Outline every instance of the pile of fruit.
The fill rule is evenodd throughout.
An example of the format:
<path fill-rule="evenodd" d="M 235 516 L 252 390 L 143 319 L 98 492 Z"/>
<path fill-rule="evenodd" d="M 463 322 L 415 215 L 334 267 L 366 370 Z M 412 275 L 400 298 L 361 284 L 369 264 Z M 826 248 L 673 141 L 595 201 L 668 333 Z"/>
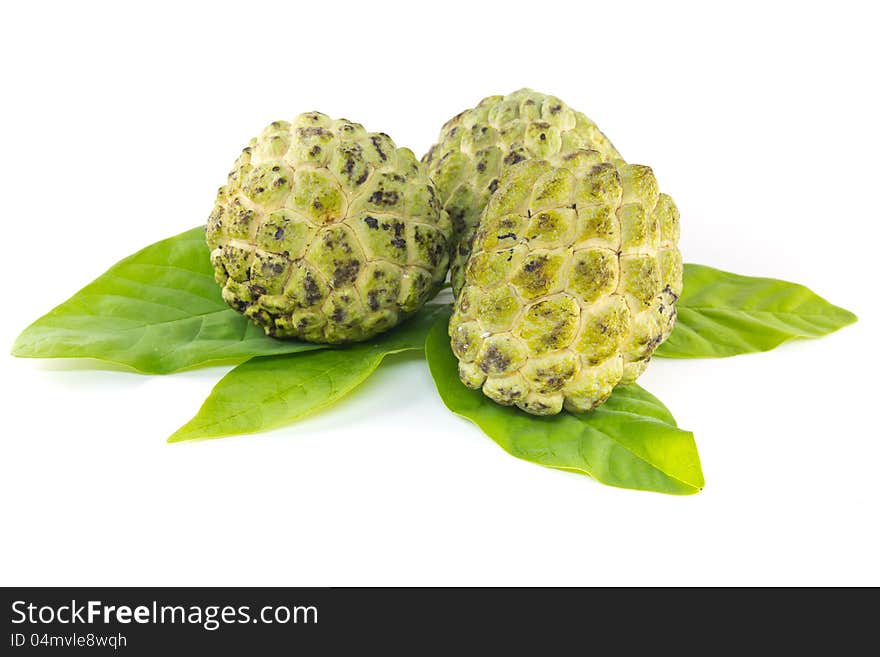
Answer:
<path fill-rule="evenodd" d="M 144 373 L 165 374 L 208 364 L 237 363 L 218 383 L 197 414 L 168 439 L 173 442 L 257 432 L 281 426 L 338 401 L 365 380 L 389 354 L 423 351 L 443 403 L 452 411 L 470 419 L 512 455 L 550 467 L 584 473 L 610 485 L 677 494 L 697 493 L 705 484 L 693 434 L 680 428 L 665 405 L 635 383 L 653 357 L 708 358 L 770 350 L 791 339 L 821 337 L 855 321 L 854 315 L 795 283 L 739 275 L 681 261 L 679 212 L 648 166 L 627 163 L 592 121 L 557 98 L 524 89 L 506 96 L 491 96 L 449 120 L 422 161 L 383 133 L 370 133 L 360 124 L 314 112 L 271 124 L 241 151 L 205 225 L 149 246 L 127 258 L 27 328 L 14 344 L 13 355 L 34 358 L 93 358 L 120 364 Z"/>
<path fill-rule="evenodd" d="M 408 149 L 396 147 L 387 134 L 369 133 L 359 124 L 311 111 L 289 122 L 273 122 L 243 150 L 219 193 L 206 230 L 218 283 L 228 304 L 264 328 L 269 336 L 333 343 L 363 341 L 395 326 L 435 295 L 445 280 L 450 261 L 455 307 L 448 329 L 462 382 L 497 402 L 539 415 L 589 411 L 606 401 L 616 385 L 634 383 L 673 328 L 682 287 L 682 258 L 678 249 L 679 213 L 670 196 L 661 192 L 650 167 L 626 163 L 592 121 L 554 97 L 523 89 L 507 96 L 491 96 L 445 123 L 437 142 L 419 163 Z"/>

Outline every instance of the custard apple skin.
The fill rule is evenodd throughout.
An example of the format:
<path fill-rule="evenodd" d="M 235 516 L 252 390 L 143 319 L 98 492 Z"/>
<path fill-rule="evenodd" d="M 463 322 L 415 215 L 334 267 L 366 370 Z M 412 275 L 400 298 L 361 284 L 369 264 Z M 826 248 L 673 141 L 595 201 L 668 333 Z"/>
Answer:
<path fill-rule="evenodd" d="M 474 108 L 460 113 L 444 124 L 437 142 L 423 158 L 437 189 L 442 205 L 448 212 L 453 225 L 454 252 L 452 256 L 451 278 L 455 295 L 460 290 L 475 228 L 483 209 L 498 185 L 500 177 L 507 168 L 526 159 L 544 159 L 558 166 L 563 164 L 566 156 L 580 149 L 591 149 L 599 152 L 605 160 L 619 159 L 620 155 L 608 139 L 589 118 L 569 107 L 557 98 L 525 88 L 505 96 L 496 95 L 485 98 Z"/>
<path fill-rule="evenodd" d="M 310 111 L 290 121 L 273 122 L 243 150 L 218 195 L 205 229 L 217 283 L 222 286 L 223 300 L 264 328 L 269 336 L 323 343 L 342 343 L 365 340 L 398 324 L 437 293 L 447 274 L 452 227 L 425 169 L 408 149 L 398 148 L 386 134 L 368 132 L 359 124 Z"/>
<path fill-rule="evenodd" d="M 616 385 L 631 383 L 643 372 L 655 349 L 669 336 L 676 318 L 675 303 L 682 290 L 682 258 L 677 246 L 680 214 L 671 198 L 660 192 L 650 167 L 605 160 L 605 153 L 585 149 L 569 155 L 565 167 L 556 167 L 546 160 L 527 160 L 509 168 L 482 214 L 449 327 L 452 348 L 459 361 L 460 380 L 501 404 L 514 405 L 534 415 L 553 415 L 564 409 L 579 413 L 596 407 L 607 399 Z"/>

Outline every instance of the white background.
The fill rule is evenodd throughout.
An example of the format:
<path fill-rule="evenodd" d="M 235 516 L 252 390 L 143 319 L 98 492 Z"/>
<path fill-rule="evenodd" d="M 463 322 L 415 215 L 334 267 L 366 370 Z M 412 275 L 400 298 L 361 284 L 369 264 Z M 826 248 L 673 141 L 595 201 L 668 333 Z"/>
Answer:
<path fill-rule="evenodd" d="M 470 424 L 444 410 L 420 357 L 395 357 L 350 398 L 320 415 L 267 434 L 167 446 L 165 438 L 192 415 L 226 367 L 153 378 L 87 364 L 0 359 L 3 425 L 0 441 L 0 583 L 10 585 L 319 585 L 880 584 L 878 369 L 878 222 L 878 17 L 868 3 L 689 5 L 561 2 L 499 3 L 276 3 L 12 3 L 0 21 L 3 262 L 0 343 L 8 349 L 19 331 L 126 254 L 205 221 L 218 187 L 243 144 L 269 121 L 314 109 L 355 120 L 422 154 L 447 118 L 487 96 L 527 86 L 557 95 L 595 120 L 629 161 L 649 164 L 681 208 L 685 259 L 739 272 L 796 280 L 861 316 L 858 324 L 828 338 L 727 360 L 655 361 L 642 380 L 696 436 L 708 485 L 700 495 L 682 498 L 622 490 L 515 460 Z"/>

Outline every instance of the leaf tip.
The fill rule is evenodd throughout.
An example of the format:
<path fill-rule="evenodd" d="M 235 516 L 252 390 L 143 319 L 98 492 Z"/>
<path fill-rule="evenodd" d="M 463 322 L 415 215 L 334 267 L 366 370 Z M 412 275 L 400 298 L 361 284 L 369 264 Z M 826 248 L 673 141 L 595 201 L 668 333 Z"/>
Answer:
<path fill-rule="evenodd" d="M 844 308 L 840 307 L 841 312 L 842 310 L 843 322 L 842 327 L 848 326 L 858 322 L 858 316 L 854 313 Z"/>
<path fill-rule="evenodd" d="M 184 425 L 177 430 L 173 433 L 166 439 L 166 443 L 170 444 L 188 441 L 193 439 L 198 436 L 192 436 L 186 431 L 187 425 Z"/>
<path fill-rule="evenodd" d="M 9 353 L 13 356 L 21 358 L 29 356 L 28 351 L 24 346 L 24 341 L 23 339 L 27 331 L 27 329 L 20 334 L 16 338 Z"/>

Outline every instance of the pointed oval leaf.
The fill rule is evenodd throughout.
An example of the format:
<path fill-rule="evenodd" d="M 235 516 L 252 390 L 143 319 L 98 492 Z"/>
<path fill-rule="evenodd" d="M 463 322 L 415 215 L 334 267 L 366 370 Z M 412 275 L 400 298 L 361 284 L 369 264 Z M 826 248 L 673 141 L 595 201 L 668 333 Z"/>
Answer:
<path fill-rule="evenodd" d="M 636 384 L 617 388 L 605 405 L 591 412 L 577 415 L 564 412 L 552 417 L 531 416 L 515 408 L 501 406 L 487 398 L 481 391 L 468 389 L 459 381 L 456 358 L 450 349 L 446 318 L 441 318 L 429 332 L 425 350 L 432 376 L 443 401 L 450 410 L 474 422 L 490 437 L 512 455 L 541 465 L 584 473 L 605 484 L 627 488 L 675 494 L 693 494 L 703 488 L 704 480 L 693 434 L 678 428 L 668 409 L 652 395 Z"/>
<path fill-rule="evenodd" d="M 804 286 L 776 279 L 744 276 L 696 264 L 686 264 L 684 271 L 684 292 L 677 304 L 678 318 L 671 336 L 656 351 L 656 356 L 671 358 L 703 358 L 724 357 L 770 350 L 789 340 L 800 338 L 819 338 L 857 321 L 854 314 L 823 299 Z"/>
<path fill-rule="evenodd" d="M 387 355 L 403 351 L 423 349 L 427 333 L 440 313 L 448 313 L 445 307 L 429 304 L 415 316 L 399 327 L 368 342 L 307 353 L 254 358 L 230 371 L 214 388 L 196 415 L 168 439 L 172 442 L 254 433 L 281 426 L 333 404 L 353 390 L 373 373 Z"/>
<path fill-rule="evenodd" d="M 323 346 L 292 340 L 277 340 L 266 336 L 262 329 L 226 305 L 215 282 L 203 228 L 196 228 L 151 245 L 119 262 L 91 283 L 32 324 L 18 337 L 12 351 L 14 356 L 34 358 L 92 358 L 125 365 L 144 373 L 164 374 L 212 362 L 247 359 L 254 356 L 290 353 L 323 348 Z"/>

